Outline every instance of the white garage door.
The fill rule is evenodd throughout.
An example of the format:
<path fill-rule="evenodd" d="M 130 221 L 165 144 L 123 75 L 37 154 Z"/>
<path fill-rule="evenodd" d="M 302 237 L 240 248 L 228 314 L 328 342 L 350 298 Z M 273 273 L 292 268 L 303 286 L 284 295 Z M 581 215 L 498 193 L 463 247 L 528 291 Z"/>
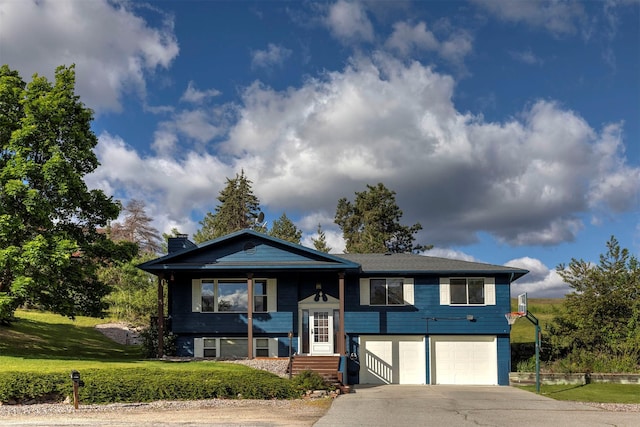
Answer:
<path fill-rule="evenodd" d="M 360 336 L 360 384 L 425 384 L 426 374 L 426 356 L 424 336 Z"/>
<path fill-rule="evenodd" d="M 497 341 L 495 336 L 431 336 L 431 384 L 485 385 L 497 385 Z"/>

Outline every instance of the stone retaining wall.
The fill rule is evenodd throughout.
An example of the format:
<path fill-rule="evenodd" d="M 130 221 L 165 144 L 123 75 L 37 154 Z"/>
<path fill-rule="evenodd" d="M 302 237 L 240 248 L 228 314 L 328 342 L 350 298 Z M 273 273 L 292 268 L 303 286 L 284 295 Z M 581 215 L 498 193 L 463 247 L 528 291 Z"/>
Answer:
<path fill-rule="evenodd" d="M 557 373 L 540 373 L 540 380 L 541 384 L 553 385 L 554 384 L 571 384 L 582 385 L 590 383 L 606 383 L 635 384 L 640 385 L 640 374 L 619 374 L 597 373 L 588 374 L 582 373 L 569 374 Z M 536 383 L 536 377 L 535 373 L 527 372 L 511 372 L 509 375 L 510 385 L 530 385 Z"/>

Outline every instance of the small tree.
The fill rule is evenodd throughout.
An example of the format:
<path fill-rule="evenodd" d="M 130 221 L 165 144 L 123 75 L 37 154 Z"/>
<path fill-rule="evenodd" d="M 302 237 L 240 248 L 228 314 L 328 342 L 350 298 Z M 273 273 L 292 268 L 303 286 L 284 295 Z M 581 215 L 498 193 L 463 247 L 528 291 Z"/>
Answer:
<path fill-rule="evenodd" d="M 549 329 L 552 344 L 556 354 L 561 356 L 573 353 L 589 354 L 590 357 L 629 358 L 632 366 L 640 363 L 640 283 L 640 266 L 637 259 L 629 254 L 628 249 L 621 249 L 617 240 L 612 236 L 607 243 L 607 253 L 600 255 L 600 264 L 594 265 L 582 260 L 572 259 L 568 266 L 562 265 L 557 266 L 557 272 L 573 290 L 566 298 L 564 312 L 555 317 Z"/>
<path fill-rule="evenodd" d="M 367 185 L 367 190 L 363 192 L 356 192 L 356 198 L 353 203 L 344 198 L 339 200 L 335 217 L 335 223 L 341 228 L 346 244 L 346 252 L 353 253 L 359 253 L 410 252 L 428 249 L 429 247 L 414 244 L 415 239 L 414 234 L 421 230 L 422 226 L 418 223 L 411 226 L 404 226 L 399 223 L 403 214 L 397 205 L 395 198 L 395 192 L 388 189 L 381 183 L 376 186 Z"/>
<path fill-rule="evenodd" d="M 287 217 L 286 213 L 283 213 L 281 217 L 273 222 L 272 228 L 269 230 L 268 234 L 273 237 L 288 241 L 293 243 L 300 244 L 302 235 L 302 231 L 296 227 L 294 223 Z"/>
<path fill-rule="evenodd" d="M 245 175 L 243 170 L 232 179 L 227 178 L 227 184 L 218 197 L 220 203 L 215 210 L 215 214 L 208 212 L 205 217 L 200 223 L 203 227 L 195 233 L 193 237 L 196 243 L 200 243 L 220 237 L 233 232 L 248 228 L 255 229 L 262 231 L 262 226 L 256 221 L 259 216 L 260 210 L 258 198 L 254 195 L 251 186 L 252 182 Z"/>
<path fill-rule="evenodd" d="M 318 224 L 317 232 L 318 236 L 317 238 L 311 238 L 315 249 L 321 252 L 329 253 L 333 249 L 328 246 L 325 233 L 320 224 Z"/>

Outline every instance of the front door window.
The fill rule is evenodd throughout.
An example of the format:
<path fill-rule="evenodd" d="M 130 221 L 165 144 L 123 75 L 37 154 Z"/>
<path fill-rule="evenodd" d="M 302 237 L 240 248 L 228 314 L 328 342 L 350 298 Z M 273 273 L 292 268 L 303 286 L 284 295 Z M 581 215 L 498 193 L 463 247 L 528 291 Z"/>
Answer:
<path fill-rule="evenodd" d="M 333 320 L 332 311 L 328 310 L 311 310 L 310 315 L 310 331 L 311 355 L 324 355 L 333 354 Z"/>

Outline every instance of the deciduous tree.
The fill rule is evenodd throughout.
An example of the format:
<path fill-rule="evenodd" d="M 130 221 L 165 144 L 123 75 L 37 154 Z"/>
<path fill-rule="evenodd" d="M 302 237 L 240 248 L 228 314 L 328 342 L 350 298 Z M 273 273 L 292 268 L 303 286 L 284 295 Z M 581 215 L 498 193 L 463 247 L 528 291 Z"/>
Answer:
<path fill-rule="evenodd" d="M 136 199 L 131 199 L 124 207 L 125 216 L 122 222 L 115 222 L 111 224 L 110 231 L 110 238 L 115 241 L 127 241 L 137 244 L 141 253 L 159 253 L 162 248 L 161 239 L 159 231 L 151 225 L 153 219 L 146 213 L 144 201 Z"/>
<path fill-rule="evenodd" d="M 57 67 L 53 83 L 36 74 L 28 85 L 17 73 L 5 65 L 0 68 L 0 321 L 9 321 L 15 309 L 24 302 L 67 316 L 101 314 L 105 306 L 102 298 L 110 289 L 96 277 L 98 265 L 109 261 L 115 256 L 129 257 L 133 255 L 131 248 L 119 247 L 98 231 L 119 214 L 119 204 L 99 190 L 88 190 L 83 177 L 94 171 L 99 163 L 93 150 L 98 141 L 90 127 L 92 113 L 75 94 L 75 67 Z"/>
<path fill-rule="evenodd" d="M 579 352 L 593 356 L 602 355 L 613 357 L 631 357 L 632 367 L 640 363 L 640 265 L 637 259 L 629 253 L 628 249 L 622 249 L 613 235 L 607 243 L 607 253 L 600 255 L 599 264 L 595 265 L 582 260 L 572 259 L 568 266 L 559 264 L 556 271 L 573 290 L 565 299 L 565 311 L 555 318 L 549 330 L 553 346 L 560 355 Z"/>
<path fill-rule="evenodd" d="M 341 228 L 346 244 L 346 252 L 353 253 L 377 253 L 392 252 L 396 253 L 409 252 L 428 249 L 428 247 L 414 244 L 415 239 L 414 234 L 421 230 L 422 226 L 418 223 L 411 226 L 401 225 L 402 210 L 396 205 L 395 192 L 388 189 L 381 183 L 375 186 L 367 185 L 367 190 L 362 192 L 356 192 L 356 197 L 353 203 L 344 198 L 339 200 L 335 217 L 335 223 Z"/>

